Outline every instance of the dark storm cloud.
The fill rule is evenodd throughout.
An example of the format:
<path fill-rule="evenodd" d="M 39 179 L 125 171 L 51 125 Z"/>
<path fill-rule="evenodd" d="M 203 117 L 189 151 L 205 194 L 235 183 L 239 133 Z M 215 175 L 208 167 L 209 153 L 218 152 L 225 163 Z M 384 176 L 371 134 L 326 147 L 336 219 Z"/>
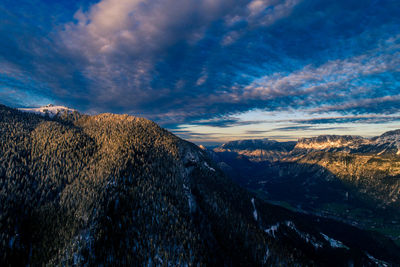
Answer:
<path fill-rule="evenodd" d="M 32 103 L 43 104 L 36 99 L 47 99 L 89 112 L 106 112 L 128 113 L 148 117 L 171 127 L 181 123 L 222 127 L 252 124 L 256 122 L 242 122 L 228 115 L 257 108 L 271 111 L 306 109 L 316 113 L 335 111 L 345 114 L 390 114 L 399 112 L 400 58 L 400 8 L 397 0 L 378 1 L 240 0 L 165 0 L 155 1 L 133 0 L 71 1 L 17 1 L 0 2 L 0 92 L 1 102 L 16 106 Z M 28 96 L 31 100 L 22 103 Z"/>

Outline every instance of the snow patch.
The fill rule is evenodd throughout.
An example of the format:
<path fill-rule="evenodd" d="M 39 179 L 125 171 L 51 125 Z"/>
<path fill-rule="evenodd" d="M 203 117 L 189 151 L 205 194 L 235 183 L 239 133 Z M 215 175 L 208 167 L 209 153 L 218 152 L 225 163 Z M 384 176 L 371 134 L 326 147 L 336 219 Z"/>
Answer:
<path fill-rule="evenodd" d="M 324 245 L 320 242 L 318 242 L 316 238 L 307 233 L 298 230 L 294 223 L 291 221 L 285 221 L 283 224 L 285 225 L 290 229 L 294 231 L 304 240 L 312 245 L 316 248 L 322 248 L 323 246 Z M 281 223 L 279 222 L 275 224 L 264 230 L 267 234 L 275 238 L 275 234 L 278 230 L 281 225 Z"/>
<path fill-rule="evenodd" d="M 42 115 L 48 115 L 51 117 L 64 113 L 72 113 L 76 111 L 75 109 L 71 109 L 67 107 L 63 106 L 57 106 L 50 104 L 48 104 L 48 105 L 37 108 L 19 108 L 19 110 L 25 112 L 29 112 Z"/>
<path fill-rule="evenodd" d="M 253 197 L 251 200 L 252 206 L 253 204 L 253 210 L 254 208 L 253 212 L 253 216 L 256 221 L 258 220 L 258 215 L 255 205 L 255 201 Z"/>
<path fill-rule="evenodd" d="M 215 169 L 209 166 L 207 162 L 204 162 L 204 166 L 210 170 L 211 171 L 215 172 Z"/>
<path fill-rule="evenodd" d="M 369 254 L 370 253 L 365 252 L 365 253 L 369 259 L 379 266 L 381 266 L 388 267 L 389 265 L 389 264 L 381 260 L 376 259 L 376 258 Z"/>
<path fill-rule="evenodd" d="M 329 242 L 331 247 L 336 248 L 342 248 L 349 249 L 348 247 L 344 245 L 341 241 L 336 240 L 322 233 L 320 233 L 324 238 L 326 240 Z"/>
<path fill-rule="evenodd" d="M 275 224 L 264 230 L 267 234 L 274 237 L 275 239 L 275 233 L 278 229 L 280 225 L 279 221 L 278 223 Z"/>
<path fill-rule="evenodd" d="M 266 246 L 266 252 L 263 259 L 263 264 L 266 264 L 268 259 L 270 256 L 270 252 L 268 246 Z"/>
<path fill-rule="evenodd" d="M 310 235 L 310 234 L 298 230 L 294 223 L 291 221 L 286 221 L 285 223 L 289 228 L 293 230 L 304 240 L 308 243 L 312 244 L 316 249 L 324 247 L 322 243 L 317 241 L 315 237 Z"/>

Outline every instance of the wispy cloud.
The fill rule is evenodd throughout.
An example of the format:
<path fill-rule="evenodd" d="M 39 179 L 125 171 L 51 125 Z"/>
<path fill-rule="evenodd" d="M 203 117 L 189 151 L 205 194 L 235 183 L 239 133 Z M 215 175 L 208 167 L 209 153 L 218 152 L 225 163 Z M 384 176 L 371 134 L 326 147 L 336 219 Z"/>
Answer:
<path fill-rule="evenodd" d="M 400 81 L 395 77 L 400 75 L 400 45 L 394 45 L 380 49 L 375 49 L 363 55 L 342 60 L 329 61 L 319 66 L 315 67 L 311 65 L 306 66 L 300 70 L 292 72 L 288 74 L 282 73 L 276 73 L 257 79 L 241 91 L 239 96 L 233 96 L 233 98 L 263 100 L 272 104 L 271 109 L 280 108 L 284 107 L 284 103 L 288 104 L 290 108 L 319 107 L 312 110 L 314 112 L 322 112 L 339 110 L 351 112 L 354 108 L 365 107 L 366 110 L 376 104 L 380 103 L 393 102 L 397 103 L 399 99 L 398 95 L 394 95 L 400 85 Z M 364 98 L 369 95 L 381 96 L 374 98 Z M 384 74 L 390 73 L 388 76 Z M 374 108 L 373 112 L 377 112 Z"/>
<path fill-rule="evenodd" d="M 382 115 L 359 115 L 353 116 L 348 116 L 326 117 L 314 118 L 308 119 L 296 120 L 292 120 L 290 121 L 294 123 L 313 124 L 333 124 L 354 123 L 361 123 L 378 124 L 382 124 L 390 122 L 395 122 L 400 121 L 400 116 L 386 115 L 388 116 Z"/>
<path fill-rule="evenodd" d="M 292 132 L 311 131 L 324 131 L 335 130 L 342 129 L 340 130 L 347 129 L 349 128 L 347 127 L 338 126 L 332 127 L 318 127 L 311 125 L 299 125 L 295 126 L 290 126 L 275 128 L 270 131 L 275 131 L 282 132 L 280 131 L 287 132 Z"/>

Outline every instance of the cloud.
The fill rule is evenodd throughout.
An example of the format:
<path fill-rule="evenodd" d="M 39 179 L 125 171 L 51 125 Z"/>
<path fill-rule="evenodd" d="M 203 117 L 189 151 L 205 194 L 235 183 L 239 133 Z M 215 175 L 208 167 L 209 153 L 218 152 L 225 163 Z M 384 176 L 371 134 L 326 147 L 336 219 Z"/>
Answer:
<path fill-rule="evenodd" d="M 378 104 L 391 102 L 398 104 L 399 97 L 396 93 L 400 84 L 400 46 L 396 44 L 388 47 L 372 50 L 362 55 L 341 60 L 329 61 L 319 66 L 307 65 L 300 70 L 289 73 L 275 73 L 257 79 L 238 93 L 234 92 L 232 97 L 236 99 L 263 100 L 271 105 L 271 110 L 284 107 L 296 108 L 317 106 L 310 112 L 319 113 L 330 111 L 345 111 L 349 112 L 364 107 L 367 113 L 369 108 L 371 112 L 377 112 L 377 106 L 383 108 L 382 112 L 395 112 L 399 110 L 391 106 L 386 108 Z M 364 98 L 368 95 L 378 97 L 372 98 Z"/>
<path fill-rule="evenodd" d="M 353 123 L 357 123 L 380 124 L 384 124 L 384 123 L 400 121 L 400 116 L 386 115 L 360 115 L 356 116 L 349 116 L 327 117 L 315 118 L 300 120 L 292 120 L 290 121 L 294 123 L 317 124 L 332 124 Z"/>
<path fill-rule="evenodd" d="M 270 131 L 277 131 L 290 132 L 309 131 L 324 131 L 342 129 L 348 129 L 348 127 L 334 126 L 336 127 L 318 127 L 311 125 L 298 125 L 294 126 L 290 126 L 275 128 Z"/>
<path fill-rule="evenodd" d="M 248 0 L 235 1 L 231 0 L 190 0 L 165 0 L 161 1 L 127 0 L 104 0 L 92 6 L 86 11 L 79 10 L 74 17 L 77 22 L 68 23 L 60 34 L 62 42 L 71 53 L 82 57 L 81 62 L 87 62 L 81 71 L 90 82 L 95 93 L 90 100 L 98 105 L 99 110 L 104 107 L 120 108 L 125 111 L 132 112 L 144 111 L 144 115 L 150 115 L 148 109 L 158 108 L 157 113 L 164 113 L 172 111 L 168 104 L 174 104 L 174 112 L 187 109 L 182 103 L 196 106 L 192 95 L 197 93 L 197 97 L 202 97 L 200 92 L 191 92 L 191 87 L 206 86 L 209 79 L 206 63 L 200 58 L 184 58 L 189 51 L 194 54 L 202 49 L 202 41 L 218 38 L 212 31 L 230 31 L 230 26 L 223 22 L 232 16 L 248 23 L 253 17 L 254 10 L 250 8 L 243 10 L 243 6 L 252 6 L 252 2 Z M 289 11 L 300 1 L 286 0 L 264 1 L 264 8 L 260 7 L 259 14 L 270 24 L 289 14 Z M 258 26 L 263 27 L 266 23 L 259 21 Z M 204 103 L 199 103 L 200 108 L 204 108 Z M 218 85 L 211 88 L 218 90 Z"/>
<path fill-rule="evenodd" d="M 222 117 L 218 117 L 210 119 L 202 119 L 193 121 L 189 124 L 199 126 L 221 127 L 223 128 L 235 126 L 239 126 L 254 125 L 261 124 L 267 122 L 264 120 L 243 120 L 239 118 L 228 116 L 224 116 Z"/>
<path fill-rule="evenodd" d="M 262 134 L 271 132 L 271 130 L 247 130 L 246 129 L 245 134 L 254 135 Z"/>
<path fill-rule="evenodd" d="M 360 114 L 393 114 L 399 111 L 398 91 L 400 79 L 399 67 L 400 49 L 400 8 L 395 1 L 385 1 L 378 4 L 374 1 L 246 0 L 156 0 L 152 1 L 136 0 L 69 1 L 28 1 L 16 5 L 7 0 L 0 3 L 0 39 L 0 71 L 2 100 L 14 106 L 21 105 L 21 99 L 29 97 L 29 103 L 40 104 L 47 99 L 91 113 L 102 112 L 128 113 L 149 118 L 171 128 L 180 124 L 203 125 L 222 127 L 256 124 L 257 121 L 239 121 L 235 114 L 257 108 L 263 110 L 308 110 L 316 114 L 331 111 Z"/>

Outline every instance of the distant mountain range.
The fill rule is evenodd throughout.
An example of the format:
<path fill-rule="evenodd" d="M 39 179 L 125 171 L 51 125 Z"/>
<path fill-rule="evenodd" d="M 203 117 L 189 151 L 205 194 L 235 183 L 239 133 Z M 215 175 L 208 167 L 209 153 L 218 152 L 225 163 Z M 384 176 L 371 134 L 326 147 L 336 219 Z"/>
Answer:
<path fill-rule="evenodd" d="M 238 154 L 247 156 L 254 161 L 264 161 L 266 160 L 273 161 L 285 159 L 315 151 L 335 152 L 354 153 L 362 153 L 370 155 L 400 155 L 400 130 L 395 130 L 384 133 L 380 136 L 369 138 L 364 138 L 360 136 L 342 135 L 324 135 L 308 138 L 301 138 L 297 141 L 279 142 L 274 140 L 270 140 L 266 138 L 262 139 L 255 139 L 231 141 L 213 149 L 216 152 L 234 152 Z"/>
<path fill-rule="evenodd" d="M 90 116 L 67 112 L 57 116 L 43 116 L 28 112 L 23 112 L 0 105 L 0 266 L 72 266 L 165 266 L 355 266 L 394 265 L 400 262 L 400 249 L 393 241 L 378 233 L 365 231 L 349 225 L 326 218 L 292 211 L 266 202 L 265 196 L 247 190 L 233 183 L 208 156 L 219 157 L 219 153 L 202 150 L 195 145 L 180 139 L 154 123 L 145 119 L 124 115 L 104 114 Z M 289 151 L 289 144 L 284 144 L 285 152 Z"/>
<path fill-rule="evenodd" d="M 348 136 L 326 135 L 310 138 L 301 138 L 296 144 L 294 152 L 315 151 L 346 152 L 344 153 L 358 153 L 382 155 L 400 155 L 400 130 L 395 130 L 384 133 L 380 136 L 369 138 L 365 138 L 358 136 Z"/>
<path fill-rule="evenodd" d="M 262 161 L 267 160 L 274 161 L 279 160 L 285 157 L 295 148 L 296 142 L 291 141 L 289 142 L 280 142 L 273 140 L 266 139 L 258 139 L 244 140 L 232 141 L 214 149 L 215 152 L 234 152 L 246 156 L 252 160 L 257 161 Z"/>
<path fill-rule="evenodd" d="M 302 138 L 295 142 L 279 142 L 266 139 L 234 141 L 208 151 L 209 155 L 216 161 L 221 169 L 236 182 L 268 201 L 282 205 L 296 211 L 315 214 L 340 220 L 366 229 L 379 231 L 386 234 L 400 244 L 400 130 L 394 130 L 373 138 L 365 138 L 358 136 L 349 136 L 327 135 L 309 138 Z"/>

